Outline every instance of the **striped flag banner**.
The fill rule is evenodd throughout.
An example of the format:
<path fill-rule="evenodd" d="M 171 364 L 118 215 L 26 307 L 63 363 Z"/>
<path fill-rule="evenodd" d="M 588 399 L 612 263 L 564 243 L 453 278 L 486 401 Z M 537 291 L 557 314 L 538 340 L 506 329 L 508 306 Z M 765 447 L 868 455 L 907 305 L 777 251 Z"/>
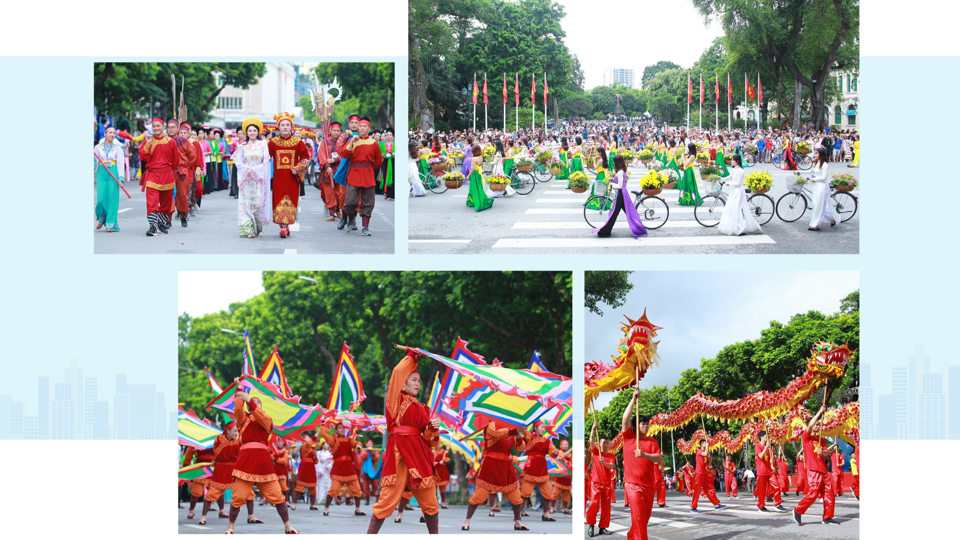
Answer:
<path fill-rule="evenodd" d="M 553 432 L 557 435 L 571 435 L 568 430 L 571 424 L 573 416 L 571 407 L 567 407 L 556 407 L 550 411 L 556 411 L 556 416 L 553 417 L 552 421 L 548 422 L 548 425 L 552 425 Z"/>
<path fill-rule="evenodd" d="M 191 446 L 198 449 L 211 449 L 217 436 L 223 431 L 197 418 L 196 415 L 186 412 L 182 409 L 178 409 L 178 440 L 180 445 Z"/>
<path fill-rule="evenodd" d="M 460 411 L 453 409 L 447 404 L 447 400 L 462 391 L 469 385 L 470 379 L 462 375 L 457 371 L 448 367 L 439 383 L 439 388 L 435 387 L 436 399 L 432 394 L 430 406 L 444 424 L 454 430 L 462 420 Z M 471 365 L 486 365 L 483 357 L 468 350 L 468 342 L 464 341 L 458 336 L 451 358 L 460 362 Z"/>
<path fill-rule="evenodd" d="M 365 431 L 376 431 L 384 434 L 386 428 L 386 418 L 382 415 L 369 415 L 364 412 L 349 412 L 337 414 L 336 418 L 343 421 L 346 427 L 350 429 Z"/>
<path fill-rule="evenodd" d="M 254 377 L 258 376 L 254 357 L 250 340 L 249 330 L 246 328 L 244 335 L 243 368 L 243 375 L 248 375 Z"/>
<path fill-rule="evenodd" d="M 457 410 L 497 421 L 498 427 L 504 423 L 514 427 L 521 427 L 530 425 L 540 419 L 551 410 L 538 401 L 518 397 L 494 390 L 479 380 L 472 380 L 465 389 L 449 400 L 451 407 Z M 482 428 L 487 422 L 482 421 L 475 421 L 465 414 L 464 428 L 473 430 Z"/>
<path fill-rule="evenodd" d="M 431 353 L 423 349 L 403 347 L 415 353 L 429 357 L 445 365 L 463 376 L 480 381 L 491 388 L 509 395 L 537 401 L 548 407 L 559 405 L 573 406 L 573 396 L 572 379 L 554 374 L 549 375 L 528 370 L 506 368 L 498 365 L 481 365 L 460 361 Z"/>
<path fill-rule="evenodd" d="M 259 379 L 277 385 L 282 391 L 284 396 L 288 397 L 292 396 L 292 392 L 286 380 L 283 368 L 283 362 L 278 353 L 278 343 L 271 354 L 264 366 L 260 374 Z"/>
<path fill-rule="evenodd" d="M 202 463 L 198 463 L 179 469 L 178 474 L 178 479 L 182 481 L 191 481 L 204 478 L 212 477 L 213 473 L 213 463 L 207 462 Z"/>
<path fill-rule="evenodd" d="M 329 399 L 327 408 L 340 411 L 354 411 L 366 397 L 364 393 L 360 376 L 352 355 L 349 354 L 349 346 L 344 342 Z"/>
<path fill-rule="evenodd" d="M 550 456 L 546 456 L 546 460 L 548 469 L 548 476 L 553 477 L 570 476 L 572 473 L 566 463 Z M 518 458 L 514 466 L 518 473 L 522 473 L 527 458 L 526 454 Z"/>
<path fill-rule="evenodd" d="M 451 451 L 459 454 L 466 458 L 471 463 L 476 463 L 482 451 L 479 445 L 475 441 L 469 440 L 460 440 L 455 436 L 449 433 L 440 433 L 441 443 L 447 446 Z"/>
<path fill-rule="evenodd" d="M 534 350 L 528 365 L 528 370 L 538 372 L 550 372 L 542 363 L 538 351 Z"/>
<path fill-rule="evenodd" d="M 312 408 L 299 404 L 300 396 L 285 397 L 278 386 L 255 378 L 244 376 L 239 379 L 240 389 L 248 394 L 251 398 L 256 397 L 260 399 L 264 411 L 273 421 L 273 433 L 280 437 L 285 438 L 293 437 L 304 431 L 314 429 L 326 420 L 335 416 L 335 411 L 328 411 L 318 404 Z M 234 415 L 234 395 L 236 388 L 236 383 L 231 383 L 221 394 L 209 402 L 207 407 L 220 410 L 232 416 Z"/>
<path fill-rule="evenodd" d="M 208 368 L 204 370 L 208 378 L 208 382 L 212 390 L 217 394 L 222 393 L 222 389 L 217 381 Z"/>

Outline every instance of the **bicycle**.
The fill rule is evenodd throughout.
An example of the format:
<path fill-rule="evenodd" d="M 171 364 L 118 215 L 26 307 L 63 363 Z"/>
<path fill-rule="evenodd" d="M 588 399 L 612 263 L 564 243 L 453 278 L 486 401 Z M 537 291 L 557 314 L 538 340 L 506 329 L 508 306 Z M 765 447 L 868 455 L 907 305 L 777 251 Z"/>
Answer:
<path fill-rule="evenodd" d="M 510 181 L 510 185 L 519 195 L 526 195 L 532 192 L 535 186 L 536 181 L 533 175 L 527 171 L 520 171 L 514 167 L 509 177 Z"/>
<path fill-rule="evenodd" d="M 447 191 L 447 187 L 442 178 L 444 172 L 433 172 L 426 174 L 420 171 L 420 179 L 425 188 L 436 194 L 441 194 Z"/>
<path fill-rule="evenodd" d="M 790 191 L 779 198 L 776 204 L 776 213 L 781 220 L 790 223 L 799 220 L 808 209 L 813 210 L 812 191 L 802 185 L 799 191 Z M 841 222 L 846 222 L 855 215 L 858 207 L 858 198 L 849 192 L 836 190 L 834 184 L 830 183 L 831 198 L 834 202 L 834 208 L 840 218 Z"/>
<path fill-rule="evenodd" d="M 721 181 L 715 190 L 702 197 L 694 209 L 694 217 L 700 225 L 710 228 L 718 225 L 727 201 L 727 194 L 723 192 L 722 187 L 727 183 Z M 767 224 L 773 217 L 775 206 L 773 199 L 766 194 L 754 193 L 747 198 L 748 210 L 760 226 Z"/>
<path fill-rule="evenodd" d="M 542 182 L 547 182 L 554 179 L 554 175 L 550 171 L 548 167 L 543 163 L 537 162 L 533 168 L 530 172 L 531 176 L 537 181 Z"/>
<path fill-rule="evenodd" d="M 663 226 L 669 218 L 669 208 L 666 202 L 658 196 L 646 196 L 640 191 L 630 191 L 634 196 L 634 204 L 640 217 L 641 222 L 647 230 L 654 230 Z M 593 229 L 601 227 L 605 224 L 610 210 L 616 202 L 616 190 L 603 195 L 591 195 L 584 204 L 584 217 L 587 223 Z"/>

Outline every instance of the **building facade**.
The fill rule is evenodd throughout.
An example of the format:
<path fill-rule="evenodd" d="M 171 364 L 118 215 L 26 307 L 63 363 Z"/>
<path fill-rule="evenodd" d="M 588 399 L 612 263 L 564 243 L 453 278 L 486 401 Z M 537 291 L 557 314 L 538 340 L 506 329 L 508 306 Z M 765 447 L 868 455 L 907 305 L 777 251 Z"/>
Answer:
<path fill-rule="evenodd" d="M 615 84 L 620 84 L 631 88 L 635 87 L 635 69 L 628 69 L 612 68 L 604 71 L 603 76 L 603 86 L 611 86 Z"/>
<path fill-rule="evenodd" d="M 851 130 L 860 131 L 858 110 L 859 106 L 859 72 L 837 72 L 832 75 L 837 82 L 840 92 L 838 99 L 834 100 L 827 108 L 828 124 L 838 126 L 843 130 Z"/>
<path fill-rule="evenodd" d="M 301 123 L 303 118 L 303 110 L 297 106 L 298 71 L 292 64 L 284 62 L 266 62 L 267 73 L 247 89 L 226 86 L 217 97 L 217 107 L 210 113 L 212 117 L 206 124 L 226 129 L 235 129 L 242 125 L 243 120 L 252 117 L 258 118 L 264 123 L 274 123 L 273 116 L 281 112 L 288 112 L 295 115 Z"/>

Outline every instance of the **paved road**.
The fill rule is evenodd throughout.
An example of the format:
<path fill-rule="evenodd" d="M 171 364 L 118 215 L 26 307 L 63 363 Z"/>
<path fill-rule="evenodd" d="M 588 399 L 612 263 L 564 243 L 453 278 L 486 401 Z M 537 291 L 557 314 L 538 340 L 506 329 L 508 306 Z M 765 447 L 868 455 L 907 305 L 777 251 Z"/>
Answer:
<path fill-rule="evenodd" d="M 539 512 L 530 512 L 532 516 L 522 519 L 531 532 L 512 531 L 512 511 L 508 503 L 495 517 L 489 517 L 483 507 L 479 508 L 471 521 L 471 530 L 467 532 L 460 530 L 466 515 L 466 506 L 454 506 L 440 511 L 439 534 L 509 534 L 528 535 L 533 533 L 570 535 L 573 531 L 571 515 L 553 514 L 556 522 L 542 522 Z M 298 504 L 297 510 L 289 512 L 291 524 L 303 534 L 366 534 L 372 507 L 363 505 L 360 509 L 367 513 L 367 517 L 353 516 L 354 507 L 331 505 L 330 516 L 322 517 L 322 511 L 309 511 L 309 504 Z M 235 529 L 235 534 L 282 534 L 283 526 L 275 508 L 266 506 L 255 506 L 255 516 L 265 522 L 264 524 L 246 524 L 247 509 L 242 507 Z M 229 520 L 218 518 L 216 503 L 210 510 L 206 527 L 198 525 L 200 504 L 195 518 L 187 521 L 188 503 L 183 503 L 184 509 L 178 509 L 178 534 L 224 534 Z M 385 521 L 381 529 L 382 534 L 427 534 L 426 525 L 419 522 L 420 514 L 419 509 L 404 512 L 402 523 L 393 523 L 396 513 Z"/>
<path fill-rule="evenodd" d="M 783 505 L 788 512 L 763 514 L 757 511 L 756 502 L 750 495 L 740 492 L 740 499 L 728 499 L 722 494 L 718 494 L 721 503 L 728 506 L 717 512 L 706 498 L 701 498 L 698 505 L 701 514 L 689 513 L 690 497 L 673 492 L 668 492 L 665 508 L 654 506 L 648 528 L 649 538 L 659 540 L 725 539 L 729 538 L 750 539 L 804 540 L 812 538 L 835 539 L 859 539 L 860 502 L 849 493 L 836 499 L 835 518 L 840 524 L 821 524 L 822 504 L 818 501 L 811 506 L 803 517 L 804 526 L 797 526 L 792 517 L 792 511 L 802 497 L 791 494 L 784 498 Z M 630 526 L 629 509 L 623 506 L 623 491 L 617 491 L 618 503 L 611 505 L 611 530 L 614 534 L 612 540 L 626 536 Z M 589 538 L 586 533 L 588 527 L 584 524 L 584 539 Z M 768 508 L 772 508 L 772 503 L 768 503 Z"/>
<path fill-rule="evenodd" d="M 630 236 L 625 217 L 621 215 L 611 238 L 602 239 L 593 234 L 584 219 L 582 206 L 589 194 L 575 194 L 566 188 L 566 181 L 539 183 L 531 194 L 524 196 L 516 195 L 496 200 L 490 209 L 478 213 L 465 205 L 467 187 L 437 195 L 428 191 L 426 196 L 409 199 L 409 252 L 415 254 L 463 253 L 474 254 L 556 253 L 560 254 L 621 253 L 639 254 L 654 253 L 766 253 L 789 254 L 855 254 L 859 252 L 859 232 L 860 210 L 840 227 L 814 232 L 807 230 L 809 211 L 796 222 L 786 223 L 774 216 L 761 233 L 729 238 L 713 228 L 704 228 L 695 220 L 692 208 L 676 205 L 680 193 L 676 190 L 665 190 L 661 196 L 670 206 L 670 218 L 664 226 L 637 240 Z M 775 203 L 786 191 L 786 178 L 793 174 L 764 163 L 757 168 L 773 173 L 774 185 L 769 194 Z M 636 190 L 640 176 L 646 171 L 642 167 L 631 170 L 630 188 Z M 859 178 L 859 168 L 847 168 L 845 164 L 834 164 L 834 171 L 847 171 Z M 702 196 L 708 192 L 708 186 L 701 183 L 698 189 Z"/>
<path fill-rule="evenodd" d="M 279 237 L 279 225 L 269 223 L 260 237 L 252 239 L 240 237 L 237 224 L 238 204 L 236 199 L 229 197 L 227 189 L 203 196 L 202 205 L 184 229 L 176 218 L 169 235 L 145 236 L 147 228 L 145 198 L 136 181 L 126 183 L 125 187 L 133 199 L 128 199 L 121 193 L 118 218 L 120 226 L 120 232 L 108 233 L 103 229 L 94 231 L 94 252 L 98 254 L 381 254 L 393 254 L 395 249 L 395 201 L 385 201 L 382 196 L 377 196 L 370 227 L 372 236 L 360 237 L 359 230 L 350 232 L 336 230 L 337 221 L 330 222 L 324 221 L 327 215 L 318 190 L 308 185 L 305 196 L 300 198 L 300 215 L 297 223 L 291 226 L 291 237 L 284 239 Z"/>

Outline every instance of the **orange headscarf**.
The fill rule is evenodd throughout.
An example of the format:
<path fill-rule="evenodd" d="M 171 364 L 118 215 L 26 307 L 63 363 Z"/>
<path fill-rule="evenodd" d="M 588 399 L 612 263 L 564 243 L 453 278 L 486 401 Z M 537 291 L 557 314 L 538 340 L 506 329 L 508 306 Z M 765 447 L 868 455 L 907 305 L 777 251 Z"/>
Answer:
<path fill-rule="evenodd" d="M 408 379 L 413 373 L 417 371 L 417 366 L 419 355 L 408 350 L 406 355 L 398 364 L 394 369 L 387 389 L 386 398 L 386 402 L 389 413 L 395 420 L 399 410 L 402 389 Z"/>

